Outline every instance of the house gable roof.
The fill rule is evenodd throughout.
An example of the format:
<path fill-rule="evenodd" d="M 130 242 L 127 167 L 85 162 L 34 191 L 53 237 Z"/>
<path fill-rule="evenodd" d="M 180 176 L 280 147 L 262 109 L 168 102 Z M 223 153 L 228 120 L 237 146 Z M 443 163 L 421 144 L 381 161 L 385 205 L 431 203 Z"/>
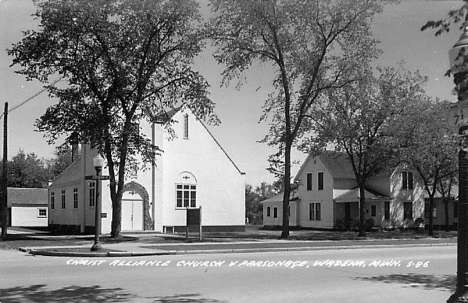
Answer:
<path fill-rule="evenodd" d="M 319 158 L 325 166 L 333 178 L 355 178 L 355 176 L 351 163 L 347 154 L 333 151 L 326 151 L 319 155 Z"/>
<path fill-rule="evenodd" d="M 303 170 L 307 168 L 309 163 L 312 159 L 317 158 L 321 161 L 333 178 L 337 178 L 354 179 L 355 177 L 352 166 L 346 153 L 331 151 L 324 151 L 319 154 L 309 154 L 304 163 L 301 167 L 297 174 L 295 179 L 298 180 L 299 176 L 302 176 Z"/>
<path fill-rule="evenodd" d="M 10 206 L 25 206 L 34 205 L 43 206 L 48 204 L 48 193 L 47 189 L 43 188 L 7 188 L 7 192 L 8 204 Z"/>
<path fill-rule="evenodd" d="M 271 197 L 259 202 L 261 204 L 275 202 L 283 202 L 284 192 L 281 192 Z M 294 191 L 290 193 L 290 197 L 289 202 L 297 201 L 300 199 L 296 196 Z"/>

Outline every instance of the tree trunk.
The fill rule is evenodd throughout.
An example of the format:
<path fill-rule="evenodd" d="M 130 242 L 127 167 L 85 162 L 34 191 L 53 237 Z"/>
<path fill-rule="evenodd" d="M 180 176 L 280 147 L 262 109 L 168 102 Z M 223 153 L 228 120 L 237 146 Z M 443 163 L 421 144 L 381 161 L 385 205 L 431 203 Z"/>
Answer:
<path fill-rule="evenodd" d="M 112 206 L 113 204 L 112 211 L 112 221 L 111 238 L 118 238 L 120 237 L 121 227 L 121 208 L 122 204 L 121 203 L 121 198 L 119 202 L 117 198 L 117 201 L 113 201 Z"/>
<path fill-rule="evenodd" d="M 359 188 L 360 197 L 359 202 L 359 237 L 364 237 L 366 236 L 365 227 L 365 192 L 364 185 L 360 183 Z"/>
<path fill-rule="evenodd" d="M 433 236 L 434 235 L 433 224 L 433 218 L 434 200 L 434 195 L 429 195 L 429 209 L 428 213 L 429 219 L 429 229 L 428 234 L 429 236 Z"/>
<path fill-rule="evenodd" d="M 283 206 L 282 233 L 280 239 L 285 239 L 289 238 L 289 233 L 290 229 L 289 222 L 289 202 L 291 187 L 290 188 L 291 166 L 291 144 L 287 143 L 285 145 L 285 160 L 284 185 Z"/>
<path fill-rule="evenodd" d="M 121 229 L 121 200 L 122 194 L 120 194 L 120 200 L 119 197 L 119 189 L 123 187 L 123 178 L 121 178 L 121 174 L 119 170 L 119 180 L 120 181 L 116 182 L 115 168 L 112 156 L 112 152 L 110 144 L 107 140 L 105 143 L 105 150 L 108 166 L 110 183 L 109 187 L 111 199 L 112 209 L 111 235 L 111 238 L 119 238 Z M 104 189 L 102 187 L 101 191 Z"/>
<path fill-rule="evenodd" d="M 449 222 L 449 201 L 450 201 L 449 197 L 445 197 L 443 198 L 444 202 L 445 218 L 445 231 L 450 231 Z"/>

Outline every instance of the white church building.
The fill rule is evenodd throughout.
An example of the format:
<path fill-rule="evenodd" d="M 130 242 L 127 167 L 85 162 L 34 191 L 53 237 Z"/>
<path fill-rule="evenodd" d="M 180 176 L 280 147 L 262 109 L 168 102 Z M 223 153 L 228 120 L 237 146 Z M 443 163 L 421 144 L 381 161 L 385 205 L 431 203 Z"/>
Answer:
<path fill-rule="evenodd" d="M 171 139 L 168 131 L 164 124 L 156 123 L 139 124 L 142 130 L 164 152 L 157 157 L 155 166 L 149 165 L 148 169 L 139 171 L 135 178 L 126 180 L 122 203 L 122 212 L 121 231 L 136 231 L 149 230 L 168 233 L 185 231 L 187 208 L 201 208 L 203 231 L 245 231 L 245 175 L 235 164 L 201 121 L 197 119 L 188 107 L 184 107 L 172 115 L 172 120 L 177 121 L 170 126 L 176 137 Z M 48 190 L 49 206 L 48 224 L 54 231 L 68 233 L 93 233 L 95 224 L 96 188 L 96 181 L 88 178 L 96 174 L 92 159 L 97 155 L 97 151 L 86 145 L 81 145 L 79 158 L 50 185 Z M 112 209 L 109 186 L 109 180 L 101 180 L 99 186 L 99 193 L 97 197 L 102 202 L 101 229 L 102 234 L 111 233 Z M 103 166 L 102 175 L 108 175 L 107 167 Z"/>

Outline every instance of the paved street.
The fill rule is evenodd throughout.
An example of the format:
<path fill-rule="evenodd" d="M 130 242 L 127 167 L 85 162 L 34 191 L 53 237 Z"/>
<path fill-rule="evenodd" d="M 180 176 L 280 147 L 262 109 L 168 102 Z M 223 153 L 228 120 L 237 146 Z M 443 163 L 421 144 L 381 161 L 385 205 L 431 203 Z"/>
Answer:
<path fill-rule="evenodd" d="M 311 251 L 229 254 L 153 256 L 125 258 L 83 258 L 34 256 L 13 250 L 0 250 L 0 302 L 213 302 L 445 302 L 453 290 L 456 270 L 456 246 L 439 246 L 435 247 L 423 247 L 348 249 Z"/>

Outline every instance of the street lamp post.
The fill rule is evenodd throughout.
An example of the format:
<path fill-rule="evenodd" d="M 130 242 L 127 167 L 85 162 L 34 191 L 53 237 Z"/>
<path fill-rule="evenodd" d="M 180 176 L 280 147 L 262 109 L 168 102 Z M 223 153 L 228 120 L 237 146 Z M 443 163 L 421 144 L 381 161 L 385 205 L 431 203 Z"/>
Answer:
<path fill-rule="evenodd" d="M 468 260 L 468 173 L 467 144 L 468 126 L 464 118 L 463 113 L 468 100 L 467 96 L 468 88 L 468 69 L 465 60 L 465 53 L 468 48 L 468 27 L 464 27 L 464 31 L 459 40 L 449 52 L 450 62 L 450 66 L 458 92 L 458 111 L 457 115 L 461 116 L 461 120 L 458 124 L 458 133 L 460 140 L 460 144 L 458 153 L 459 163 L 459 192 L 458 215 L 457 259 L 457 275 L 456 292 L 451 296 L 447 302 L 468 302 L 468 270 L 467 266 Z"/>
<path fill-rule="evenodd" d="M 103 165 L 105 160 L 99 155 L 93 158 L 93 164 L 96 171 L 96 176 L 92 178 L 96 181 L 96 188 L 95 211 L 95 232 L 94 243 L 92 247 L 91 246 L 91 251 L 98 251 L 102 250 L 102 246 L 101 246 L 99 238 L 101 229 L 101 205 L 99 197 L 99 185 L 101 178 L 101 173 Z"/>

